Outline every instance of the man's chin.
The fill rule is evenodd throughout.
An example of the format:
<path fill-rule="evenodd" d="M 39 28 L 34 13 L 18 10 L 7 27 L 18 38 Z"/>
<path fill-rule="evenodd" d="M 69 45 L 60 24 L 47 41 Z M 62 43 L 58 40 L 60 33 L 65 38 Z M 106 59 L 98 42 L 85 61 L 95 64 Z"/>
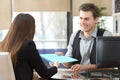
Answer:
<path fill-rule="evenodd" d="M 85 29 L 81 29 L 82 32 L 87 32 L 87 30 Z"/>

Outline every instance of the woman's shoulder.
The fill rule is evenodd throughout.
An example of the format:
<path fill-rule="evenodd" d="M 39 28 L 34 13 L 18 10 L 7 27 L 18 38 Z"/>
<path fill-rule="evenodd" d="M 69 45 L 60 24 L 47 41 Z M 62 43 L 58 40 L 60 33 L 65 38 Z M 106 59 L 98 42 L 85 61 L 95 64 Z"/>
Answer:
<path fill-rule="evenodd" d="M 24 41 L 23 45 L 30 45 L 28 46 L 32 45 L 36 45 L 35 44 L 33 40 L 27 40 L 25 41 Z"/>
<path fill-rule="evenodd" d="M 36 48 L 35 42 L 31 40 L 27 40 L 23 43 L 22 48 L 26 48 L 24 49 L 29 48 Z"/>
<path fill-rule="evenodd" d="M 24 41 L 21 47 L 18 52 L 19 55 L 17 56 L 22 56 L 22 57 L 27 59 L 32 56 L 36 54 L 32 54 L 35 53 L 37 51 L 34 41 L 30 40 L 26 40 L 28 41 Z"/>
<path fill-rule="evenodd" d="M 34 41 L 32 40 L 25 40 L 24 43 L 27 44 L 34 43 Z"/>

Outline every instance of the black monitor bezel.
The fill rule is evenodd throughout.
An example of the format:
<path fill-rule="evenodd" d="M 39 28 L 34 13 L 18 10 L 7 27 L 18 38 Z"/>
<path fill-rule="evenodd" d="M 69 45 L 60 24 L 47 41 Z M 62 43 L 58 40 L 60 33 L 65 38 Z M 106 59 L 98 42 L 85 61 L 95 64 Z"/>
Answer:
<path fill-rule="evenodd" d="M 120 65 L 120 54 L 118 54 L 118 50 L 120 53 L 120 46 L 119 48 L 120 44 L 120 37 L 118 36 L 105 36 L 103 37 L 97 37 L 96 40 L 96 68 L 104 68 L 115 67 L 119 67 Z M 105 50 L 106 52 L 107 53 L 104 52 Z M 108 50 L 109 47 L 109 52 Z"/>

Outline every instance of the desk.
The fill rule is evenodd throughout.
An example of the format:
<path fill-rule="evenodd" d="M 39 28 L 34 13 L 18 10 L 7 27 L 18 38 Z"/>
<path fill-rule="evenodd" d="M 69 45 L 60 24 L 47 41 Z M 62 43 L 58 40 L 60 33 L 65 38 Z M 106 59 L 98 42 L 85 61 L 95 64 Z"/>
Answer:
<path fill-rule="evenodd" d="M 57 79 L 68 80 L 120 80 L 119 78 L 111 78 L 113 79 L 109 78 L 93 77 L 90 77 L 92 78 L 84 76 L 79 73 L 76 73 L 69 69 L 59 68 L 57 74 L 56 74 L 53 76 L 52 77 L 53 79 Z M 98 74 L 95 73 L 95 74 L 92 75 L 99 75 L 99 72 Z"/>

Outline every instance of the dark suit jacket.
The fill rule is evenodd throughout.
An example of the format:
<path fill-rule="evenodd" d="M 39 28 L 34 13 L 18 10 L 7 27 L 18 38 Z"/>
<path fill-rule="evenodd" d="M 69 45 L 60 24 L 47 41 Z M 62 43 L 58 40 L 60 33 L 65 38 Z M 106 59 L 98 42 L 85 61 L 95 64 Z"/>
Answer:
<path fill-rule="evenodd" d="M 57 69 L 56 67 L 52 67 L 48 69 L 44 64 L 42 61 L 41 57 L 40 57 L 35 45 L 36 44 L 32 41 L 26 41 L 22 46 L 18 52 L 17 60 L 16 67 L 15 65 L 14 69 L 16 80 L 32 80 L 33 76 L 33 69 L 35 69 L 38 74 L 43 78 L 50 79 L 51 75 L 52 77 L 56 72 L 57 74 Z"/>

